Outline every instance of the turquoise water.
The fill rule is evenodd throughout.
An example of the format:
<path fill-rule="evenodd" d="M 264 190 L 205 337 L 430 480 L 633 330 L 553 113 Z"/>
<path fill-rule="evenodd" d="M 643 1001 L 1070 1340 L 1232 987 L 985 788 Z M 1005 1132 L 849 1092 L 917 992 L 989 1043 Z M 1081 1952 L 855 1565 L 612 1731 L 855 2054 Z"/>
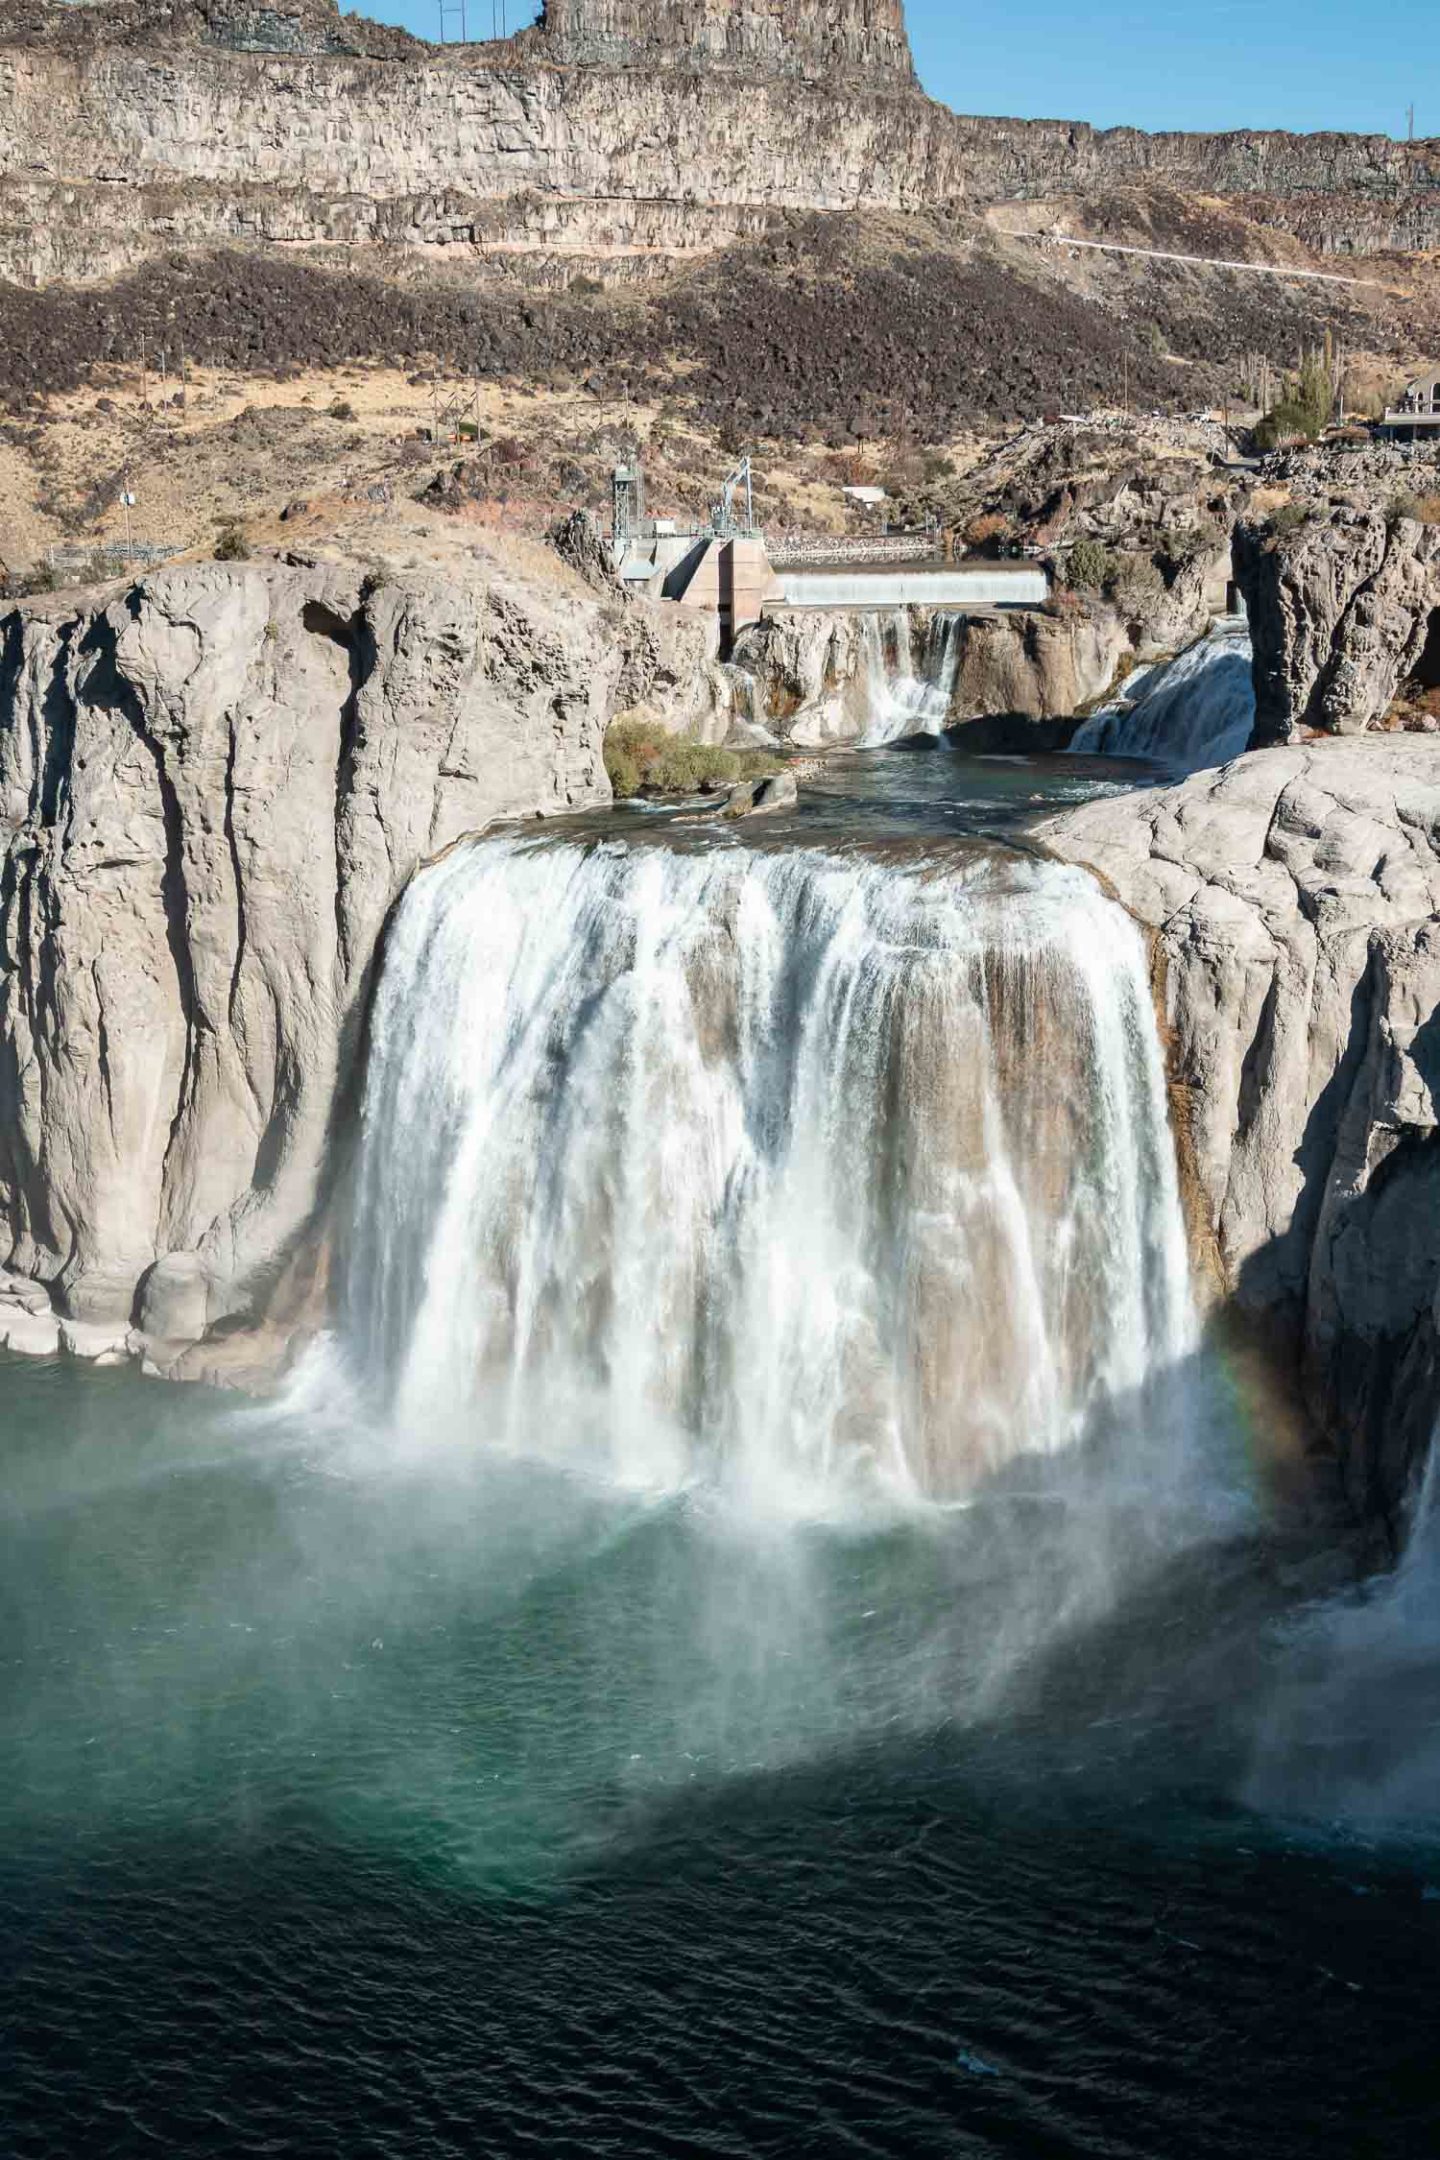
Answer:
<path fill-rule="evenodd" d="M 767 1532 L 696 1494 L 642 1502 L 519 1462 L 413 1448 L 401 1464 L 342 1420 L 294 1419 L 111 1372 L 5 1364 L 6 1504 L 0 1522 L 0 1922 L 5 1946 L 0 2148 L 8 2154 L 793 2154 L 1420 2155 L 1440 2131 L 1433 2018 L 1440 1854 L 1242 1808 L 1262 1715 L 1315 1564 L 1255 1511 L 1200 1527 L 1106 1500 L 1060 1465 L 1060 1486 L 999 1489 L 968 1510 Z"/>

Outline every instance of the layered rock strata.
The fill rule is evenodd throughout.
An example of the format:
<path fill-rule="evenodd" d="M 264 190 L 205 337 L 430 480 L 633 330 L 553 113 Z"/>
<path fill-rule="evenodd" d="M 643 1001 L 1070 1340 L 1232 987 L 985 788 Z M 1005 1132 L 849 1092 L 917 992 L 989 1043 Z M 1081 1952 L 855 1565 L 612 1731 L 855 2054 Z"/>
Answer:
<path fill-rule="evenodd" d="M 1058 123 L 960 119 L 914 89 L 899 0 L 689 0 L 666 8 L 638 0 L 561 0 L 540 30 L 491 46 L 424 48 L 396 33 L 367 31 L 319 5 L 230 10 L 144 9 L 127 0 L 87 8 L 79 39 L 73 9 L 12 3 L 0 12 L 0 274 L 17 280 L 110 275 L 144 253 L 247 239 L 334 246 L 397 239 L 421 246 L 472 245 L 504 204 L 516 247 L 529 246 L 527 200 L 898 210 L 983 206 L 1148 182 L 1254 202 L 1265 221 L 1302 224 L 1314 244 L 1343 249 L 1440 244 L 1440 161 L 1434 146 L 1337 135 L 1155 135 Z M 122 254 L 107 196 L 126 189 L 134 230 Z M 280 231 L 265 203 L 283 197 Z"/>
<path fill-rule="evenodd" d="M 647 65 L 735 67 L 778 75 L 811 75 L 822 79 L 847 74 L 870 76 L 882 85 L 908 87 L 914 78 L 902 0 L 818 0 L 818 4 L 798 5 L 796 0 L 547 0 L 539 40 L 547 56 L 568 64 L 638 67 Z"/>
<path fill-rule="evenodd" d="M 571 809 L 608 800 L 600 742 L 617 702 L 703 692 L 709 675 L 703 626 L 601 601 L 577 584 L 539 585 L 459 548 L 440 564 L 328 561 L 175 567 L 110 595 L 30 604 L 0 620 L 0 1229 L 0 1338 L 53 1349 L 62 1327 L 87 1354 L 138 1346 L 162 1369 L 214 1369 L 218 1352 L 183 1363 L 198 1341 L 257 1317 L 292 1318 L 318 1263 L 315 1236 L 362 1029 L 368 982 L 389 909 L 418 864 L 494 818 Z"/>
<path fill-rule="evenodd" d="M 1440 744 L 1378 738 L 1262 751 L 1168 789 L 1097 801 L 1046 823 L 1041 836 L 1059 856 L 1094 868 L 1154 937 L 1182 1134 L 1191 1156 L 1202 1237 L 1212 1245 L 1224 1293 L 1263 1322 L 1273 1344 L 1294 1343 L 1312 1413 L 1335 1441 L 1356 1508 L 1395 1514 L 1405 1502 L 1440 1408 Z"/>

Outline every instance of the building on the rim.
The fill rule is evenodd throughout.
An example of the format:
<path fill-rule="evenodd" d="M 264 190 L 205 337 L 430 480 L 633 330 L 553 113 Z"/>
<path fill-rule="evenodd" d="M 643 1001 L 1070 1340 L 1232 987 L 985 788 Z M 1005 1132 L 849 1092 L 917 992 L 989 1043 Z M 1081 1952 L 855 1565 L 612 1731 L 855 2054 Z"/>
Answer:
<path fill-rule="evenodd" d="M 1411 442 L 1428 440 L 1440 443 L 1440 372 L 1427 372 L 1411 383 L 1405 391 L 1397 407 L 1386 410 L 1382 424 L 1383 432 L 1394 440 Z"/>

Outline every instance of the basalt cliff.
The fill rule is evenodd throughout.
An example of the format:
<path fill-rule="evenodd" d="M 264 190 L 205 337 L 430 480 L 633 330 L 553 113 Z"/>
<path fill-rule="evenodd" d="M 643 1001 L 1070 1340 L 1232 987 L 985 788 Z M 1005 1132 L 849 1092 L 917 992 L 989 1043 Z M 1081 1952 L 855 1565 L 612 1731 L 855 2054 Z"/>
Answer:
<path fill-rule="evenodd" d="M 424 250 L 434 260 L 562 255 L 639 266 L 726 243 L 778 210 L 952 212 L 1156 183 L 1236 202 L 1259 222 L 1327 250 L 1425 249 L 1440 244 L 1440 151 L 1433 145 L 1334 135 L 1156 135 L 1059 123 L 961 118 L 926 98 L 916 84 L 899 0 L 556 0 L 535 29 L 496 43 L 436 48 L 339 14 L 323 0 L 213 0 L 203 7 L 102 0 L 81 10 L 41 0 L 4 0 L 0 8 L 0 275 L 27 282 L 105 277 L 174 249 L 269 246 Z"/>
<path fill-rule="evenodd" d="M 20 1346 L 104 1356 L 140 1349 L 163 1369 L 217 1371 L 228 1329 L 294 1319 L 317 1288 L 334 1125 L 347 1111 L 368 987 L 389 910 L 417 866 L 493 819 L 579 808 L 609 800 L 600 745 L 614 711 L 650 699 L 697 710 L 714 689 L 707 637 L 695 619 L 604 601 L 562 577 L 540 582 L 469 548 L 426 547 L 405 553 L 332 549 L 306 560 L 176 566 L 133 586 L 16 609 L 0 620 L 0 1188 L 8 1274 L 0 1288 L 0 1335 Z M 242 1368 L 260 1356 L 253 1343 L 235 1346 Z"/>

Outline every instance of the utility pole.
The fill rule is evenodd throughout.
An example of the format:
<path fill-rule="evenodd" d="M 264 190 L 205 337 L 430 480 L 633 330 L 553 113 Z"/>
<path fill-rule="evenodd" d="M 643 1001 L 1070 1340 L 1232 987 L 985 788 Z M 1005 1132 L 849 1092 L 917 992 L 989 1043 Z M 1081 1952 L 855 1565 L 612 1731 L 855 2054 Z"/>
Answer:
<path fill-rule="evenodd" d="M 130 479 L 127 461 L 122 468 L 122 484 L 121 501 L 124 513 L 125 543 L 125 551 L 127 566 L 133 561 L 133 545 L 131 515 L 134 498 L 130 488 Z"/>
<path fill-rule="evenodd" d="M 1413 102 L 1409 105 L 1407 114 L 1408 126 L 1408 140 L 1413 143 L 1415 139 L 1415 107 Z"/>

